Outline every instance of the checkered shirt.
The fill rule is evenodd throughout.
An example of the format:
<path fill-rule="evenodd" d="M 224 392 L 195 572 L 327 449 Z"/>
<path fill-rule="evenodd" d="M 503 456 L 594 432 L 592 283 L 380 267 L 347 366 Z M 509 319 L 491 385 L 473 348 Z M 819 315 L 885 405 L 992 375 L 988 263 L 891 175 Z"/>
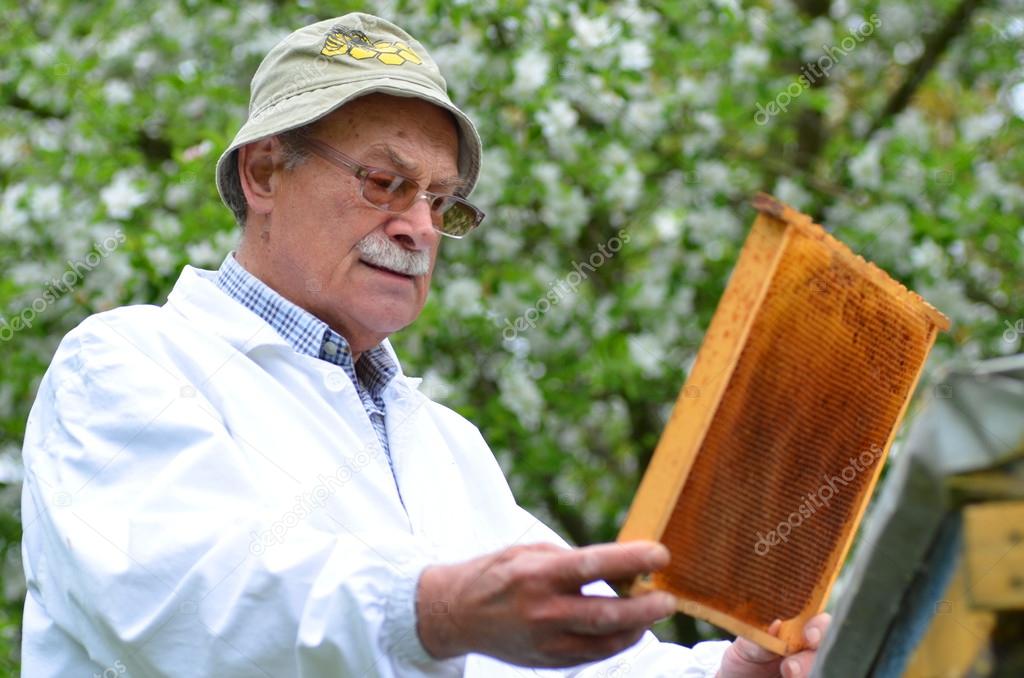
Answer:
<path fill-rule="evenodd" d="M 394 474 L 385 425 L 385 406 L 382 395 L 387 383 L 397 374 L 397 367 L 381 344 L 363 353 L 355 364 L 347 340 L 314 315 L 285 299 L 242 267 L 231 252 L 227 255 L 219 269 L 216 281 L 218 286 L 234 299 L 266 321 L 298 353 L 319 358 L 342 368 L 355 386 Z"/>

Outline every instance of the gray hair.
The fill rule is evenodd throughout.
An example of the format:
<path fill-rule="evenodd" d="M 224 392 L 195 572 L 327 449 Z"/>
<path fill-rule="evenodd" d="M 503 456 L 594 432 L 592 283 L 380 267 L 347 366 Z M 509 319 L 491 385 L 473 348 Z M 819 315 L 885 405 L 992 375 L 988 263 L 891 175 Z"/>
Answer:
<path fill-rule="evenodd" d="M 238 150 L 234 151 L 226 164 L 224 187 L 224 200 L 232 212 L 238 225 L 244 229 L 246 222 L 248 204 L 241 183 L 238 167 Z M 302 147 L 299 137 L 312 126 L 309 125 L 284 132 L 276 135 L 282 146 L 284 170 L 290 171 L 304 163 L 309 157 L 309 153 Z"/>

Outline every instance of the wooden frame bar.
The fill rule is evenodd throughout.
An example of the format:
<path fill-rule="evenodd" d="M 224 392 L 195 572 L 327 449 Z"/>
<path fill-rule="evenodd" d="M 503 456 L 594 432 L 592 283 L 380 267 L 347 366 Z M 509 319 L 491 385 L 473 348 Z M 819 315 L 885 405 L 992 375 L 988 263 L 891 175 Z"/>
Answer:
<path fill-rule="evenodd" d="M 753 202 L 759 212 L 620 533 L 619 541 L 649 539 L 664 542 L 673 553 L 670 567 L 633 583 L 632 593 L 659 587 L 679 597 L 679 610 L 739 634 L 780 655 L 801 650 L 803 624 L 822 609 L 844 559 L 938 331 L 950 327 L 947 318 L 881 270 L 855 254 L 806 216 L 761 193 Z M 783 621 L 776 635 L 767 633 L 773 618 Z"/>

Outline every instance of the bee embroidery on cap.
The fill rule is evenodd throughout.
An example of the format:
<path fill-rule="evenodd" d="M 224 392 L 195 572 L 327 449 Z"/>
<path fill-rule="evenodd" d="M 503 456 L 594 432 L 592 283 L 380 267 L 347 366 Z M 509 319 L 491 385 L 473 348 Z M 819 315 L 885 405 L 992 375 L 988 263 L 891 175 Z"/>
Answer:
<path fill-rule="evenodd" d="M 342 56 L 346 54 L 355 59 L 360 60 L 374 58 L 387 65 L 401 65 L 407 62 L 415 64 L 422 64 L 422 60 L 407 44 L 396 41 L 392 42 L 383 40 L 374 42 L 362 31 L 347 28 L 340 25 L 335 25 L 328 34 L 321 52 L 324 56 Z"/>

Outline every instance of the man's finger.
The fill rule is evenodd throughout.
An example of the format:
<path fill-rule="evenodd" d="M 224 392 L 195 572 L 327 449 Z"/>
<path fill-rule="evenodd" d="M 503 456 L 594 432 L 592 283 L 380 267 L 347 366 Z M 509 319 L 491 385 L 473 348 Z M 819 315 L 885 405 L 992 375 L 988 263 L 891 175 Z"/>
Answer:
<path fill-rule="evenodd" d="M 616 598 L 597 596 L 583 596 L 574 601 L 570 608 L 570 616 L 566 629 L 574 633 L 586 635 L 603 635 L 614 634 L 645 629 L 655 622 L 671 615 L 676 609 L 676 598 L 670 594 L 660 591 L 655 591 L 631 598 Z"/>
<path fill-rule="evenodd" d="M 747 638 L 741 637 L 737 637 L 733 644 L 733 650 L 739 658 L 748 663 L 759 664 L 766 664 L 779 661 L 780 656 L 764 648 Z"/>
<path fill-rule="evenodd" d="M 669 559 L 668 549 L 660 543 L 648 541 L 636 541 L 623 543 L 601 544 L 575 549 L 559 559 L 559 570 L 555 577 L 568 589 L 576 589 L 580 586 L 600 579 L 609 580 L 629 579 L 638 575 L 660 569 L 668 565 Z"/>
<path fill-rule="evenodd" d="M 646 629 L 637 629 L 601 636 L 570 634 L 566 634 L 567 646 L 565 650 L 558 655 L 563 658 L 572 658 L 569 662 L 559 661 L 557 665 L 562 666 L 576 665 L 601 660 L 619 653 L 637 643 L 643 635 Z"/>
<path fill-rule="evenodd" d="M 810 619 L 805 625 L 803 631 L 804 638 L 807 642 L 810 649 L 817 649 L 831 622 L 831 616 L 827 613 L 822 613 Z"/>
<path fill-rule="evenodd" d="M 810 674 L 813 663 L 817 652 L 812 650 L 807 650 L 792 655 L 783 660 L 780 667 L 783 678 L 807 678 Z"/>

